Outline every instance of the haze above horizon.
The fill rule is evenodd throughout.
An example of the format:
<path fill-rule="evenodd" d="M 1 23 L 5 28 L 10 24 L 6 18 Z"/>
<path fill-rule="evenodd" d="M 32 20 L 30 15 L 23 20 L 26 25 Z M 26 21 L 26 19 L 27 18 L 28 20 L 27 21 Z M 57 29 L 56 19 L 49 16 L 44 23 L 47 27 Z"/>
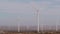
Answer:
<path fill-rule="evenodd" d="M 7 26 L 13 26 L 14 25 L 17 26 L 17 24 L 19 22 L 20 25 L 28 25 L 29 26 L 29 25 L 37 25 L 36 19 L 35 19 L 36 17 L 34 13 L 36 12 L 36 9 L 35 8 L 37 8 L 39 10 L 40 16 L 39 16 L 40 18 L 39 19 L 40 19 L 40 25 L 44 24 L 43 25 L 50 25 L 51 26 L 51 25 L 56 25 L 56 21 L 58 23 L 58 25 L 60 25 L 59 21 L 60 22 L 60 0 L 0 0 L 0 25 L 7 25 Z M 18 21 L 18 16 L 19 16 L 19 21 Z M 59 18 L 58 18 L 59 17 Z M 58 21 L 58 22 L 57 21 Z"/>

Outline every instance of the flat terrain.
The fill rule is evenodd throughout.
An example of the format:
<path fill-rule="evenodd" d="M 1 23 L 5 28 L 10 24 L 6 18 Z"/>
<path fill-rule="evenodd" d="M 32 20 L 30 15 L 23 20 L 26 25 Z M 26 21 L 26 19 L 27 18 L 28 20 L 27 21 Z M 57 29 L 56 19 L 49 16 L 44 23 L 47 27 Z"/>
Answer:
<path fill-rule="evenodd" d="M 34 32 L 19 32 L 21 33 L 17 32 L 2 32 L 4 33 L 0 33 L 1 34 L 60 34 L 60 32 L 38 32 L 40 33 Z"/>

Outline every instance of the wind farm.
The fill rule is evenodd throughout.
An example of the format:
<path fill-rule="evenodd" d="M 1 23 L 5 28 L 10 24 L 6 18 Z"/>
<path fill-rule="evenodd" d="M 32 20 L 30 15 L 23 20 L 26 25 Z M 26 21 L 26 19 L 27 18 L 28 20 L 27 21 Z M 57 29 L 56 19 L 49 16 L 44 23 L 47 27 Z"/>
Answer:
<path fill-rule="evenodd" d="M 59 32 L 60 29 L 57 30 L 59 31 L 56 31 L 55 26 L 51 26 L 43 25 L 43 27 L 44 28 L 43 31 L 41 29 L 42 27 L 38 27 L 40 28 L 39 33 L 37 30 L 37 26 L 29 26 L 28 31 L 26 26 L 20 26 L 19 32 L 18 30 L 17 32 L 18 28 L 15 26 L 16 27 L 12 26 L 11 25 L 8 29 L 8 26 L 4 26 L 2 30 L 1 27 L 0 28 L 1 29 L 0 32 L 0 33 L 5 34 L 21 34 L 19 33 L 24 34 L 58 34 L 60 31 Z M 6 27 L 6 28 L 5 29 L 5 27 Z M 50 28 L 52 29 L 49 29 Z"/>
<path fill-rule="evenodd" d="M 58 0 L 0 0 L 0 34 L 60 34 L 60 1 Z"/>
<path fill-rule="evenodd" d="M 1 29 L 0 33 L 3 34 L 60 34 L 60 30 L 59 32 L 60 29 L 58 29 L 58 25 L 57 25 L 59 21 L 59 20 L 58 16 L 56 20 L 56 25 L 54 26 L 45 25 L 41 24 L 40 26 L 39 16 L 40 18 L 40 13 L 39 12 L 41 11 L 37 10 L 36 11 L 34 15 L 35 17 L 36 15 L 36 20 L 37 26 L 21 26 L 20 23 L 20 16 L 18 16 L 16 22 L 17 22 L 17 26 L 13 27 L 15 26 L 11 27 L 13 26 L 7 27 L 9 26 L 6 27 L 5 25 L 2 29 L 0 28 Z M 59 27 L 60 27 L 60 26 L 59 25 Z M 5 28 L 4 29 L 4 27 L 5 27 Z"/>

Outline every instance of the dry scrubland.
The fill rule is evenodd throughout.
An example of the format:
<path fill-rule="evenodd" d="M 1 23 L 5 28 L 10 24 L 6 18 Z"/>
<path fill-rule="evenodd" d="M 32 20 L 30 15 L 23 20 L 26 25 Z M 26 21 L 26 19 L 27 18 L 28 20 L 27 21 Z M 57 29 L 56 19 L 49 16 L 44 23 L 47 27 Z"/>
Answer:
<path fill-rule="evenodd" d="M 21 33 L 17 32 L 2 32 L 4 33 L 0 33 L 1 34 L 60 34 L 60 32 L 39 32 L 41 33 L 35 32 L 19 32 Z"/>
<path fill-rule="evenodd" d="M 55 28 L 55 26 L 51 27 L 53 29 L 49 30 L 49 26 L 46 27 L 44 26 L 44 30 L 43 30 L 44 32 L 41 32 L 41 27 L 40 27 L 40 33 L 36 32 L 37 27 L 36 26 L 34 27 L 33 25 L 32 27 L 29 27 L 29 29 L 28 29 L 25 26 L 24 27 L 20 27 L 21 30 L 20 30 L 20 32 L 17 32 L 17 27 L 15 27 L 13 26 L 13 27 L 3 26 L 3 27 L 2 26 L 0 27 L 0 31 L 2 31 L 3 30 L 3 32 L 0 32 L 0 34 L 60 34 L 60 26 L 59 26 L 59 29 L 58 29 L 59 31 L 57 33 Z M 45 30 L 46 28 L 47 30 Z M 48 28 L 48 29 L 47 29 Z M 22 31 L 22 32 L 21 32 Z"/>

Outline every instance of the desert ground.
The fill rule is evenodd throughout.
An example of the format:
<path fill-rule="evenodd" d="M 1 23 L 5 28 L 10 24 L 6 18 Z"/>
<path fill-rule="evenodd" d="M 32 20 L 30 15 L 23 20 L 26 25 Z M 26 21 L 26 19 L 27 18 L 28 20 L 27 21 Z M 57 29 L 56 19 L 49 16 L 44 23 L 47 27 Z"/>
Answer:
<path fill-rule="evenodd" d="M 0 34 L 60 34 L 60 32 L 54 32 L 56 31 L 52 32 L 38 32 L 40 33 L 36 32 L 1 32 Z"/>

